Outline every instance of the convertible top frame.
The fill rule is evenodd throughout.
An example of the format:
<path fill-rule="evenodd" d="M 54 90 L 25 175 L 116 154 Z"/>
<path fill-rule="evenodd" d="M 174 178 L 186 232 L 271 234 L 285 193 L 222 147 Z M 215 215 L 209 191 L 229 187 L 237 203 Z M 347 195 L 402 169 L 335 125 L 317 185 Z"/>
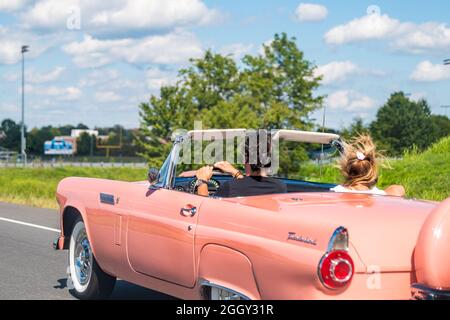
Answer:
<path fill-rule="evenodd" d="M 281 129 L 272 131 L 272 140 L 276 139 L 288 141 L 310 143 L 327 144 L 340 139 L 339 135 L 331 133 L 313 132 L 297 130 L 292 130 Z M 216 139 L 223 139 L 235 136 L 244 135 L 250 132 L 256 132 L 253 130 L 245 129 L 239 128 L 241 129 L 218 129 L 196 130 L 188 131 L 184 136 L 194 140 L 207 140 L 212 137 Z"/>
<path fill-rule="evenodd" d="M 239 128 L 237 129 L 216 129 L 196 130 L 186 131 L 177 135 L 173 138 L 174 142 L 171 152 L 163 165 L 163 168 L 166 164 L 168 167 L 164 177 L 160 177 L 159 182 L 150 187 L 153 188 L 166 188 L 170 189 L 173 187 L 175 174 L 175 170 L 179 160 L 179 155 L 181 144 L 185 142 L 189 139 L 193 141 L 204 140 L 211 140 L 212 137 L 217 140 L 242 136 L 255 131 L 253 130 Z M 330 133 L 313 132 L 296 130 L 279 129 L 279 130 L 272 130 L 272 141 L 283 140 L 288 141 L 308 143 L 327 144 L 331 144 L 338 148 L 339 152 L 341 144 L 339 135 Z"/>

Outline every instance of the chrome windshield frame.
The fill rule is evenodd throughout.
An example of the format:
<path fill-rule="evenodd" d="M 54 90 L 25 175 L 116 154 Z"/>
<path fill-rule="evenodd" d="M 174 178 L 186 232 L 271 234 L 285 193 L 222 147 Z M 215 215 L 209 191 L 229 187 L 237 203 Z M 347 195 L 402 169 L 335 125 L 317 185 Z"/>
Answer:
<path fill-rule="evenodd" d="M 160 188 L 171 189 L 173 188 L 174 180 L 176 169 L 179 159 L 179 154 L 182 143 L 190 136 L 187 135 L 180 135 L 175 137 L 173 145 L 171 150 L 168 156 L 164 162 L 162 167 L 164 167 L 167 162 L 168 168 L 166 172 L 165 172 L 164 176 L 161 176 L 159 181 L 155 184 L 151 186 L 152 189 L 156 189 Z"/>

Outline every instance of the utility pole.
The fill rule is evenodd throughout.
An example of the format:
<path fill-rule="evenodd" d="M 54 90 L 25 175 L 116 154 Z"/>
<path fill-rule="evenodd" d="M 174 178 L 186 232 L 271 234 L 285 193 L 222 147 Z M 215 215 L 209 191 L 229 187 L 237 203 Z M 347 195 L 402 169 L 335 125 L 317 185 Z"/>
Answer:
<path fill-rule="evenodd" d="M 449 105 L 445 105 L 447 106 L 441 106 L 442 109 L 445 109 L 445 114 L 448 118 L 448 112 L 447 112 L 450 107 Z M 450 66 L 450 59 L 445 59 L 443 62 L 444 65 Z"/>
<path fill-rule="evenodd" d="M 29 46 L 24 44 L 21 48 L 22 58 L 22 100 L 21 121 L 21 158 L 23 164 L 26 165 L 27 161 L 27 157 L 25 149 L 26 149 L 25 130 L 24 107 L 25 109 L 25 91 L 24 93 L 25 87 L 24 89 L 25 81 L 25 56 L 24 54 L 29 51 Z"/>
<path fill-rule="evenodd" d="M 91 160 L 92 162 L 93 152 L 93 139 L 94 137 L 91 133 L 90 138 L 90 154 Z"/>
<path fill-rule="evenodd" d="M 441 108 L 445 110 L 446 111 L 444 111 L 446 116 L 448 117 L 448 110 L 450 109 L 450 105 L 445 105 L 447 106 L 441 106 Z"/>

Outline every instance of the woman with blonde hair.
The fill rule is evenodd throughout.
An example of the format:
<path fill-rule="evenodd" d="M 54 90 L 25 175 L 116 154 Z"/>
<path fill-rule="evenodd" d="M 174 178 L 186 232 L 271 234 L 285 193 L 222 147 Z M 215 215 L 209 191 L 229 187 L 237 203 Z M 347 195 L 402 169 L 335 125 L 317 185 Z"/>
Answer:
<path fill-rule="evenodd" d="M 383 195 L 405 196 L 405 189 L 400 185 L 393 185 L 383 190 L 378 189 L 376 185 L 378 181 L 378 167 L 377 158 L 379 155 L 376 150 L 376 147 L 372 139 L 369 135 L 360 135 L 348 142 L 343 142 L 342 147 L 342 153 L 339 165 L 341 171 L 344 178 L 344 183 L 333 188 L 330 190 L 337 192 L 353 192 Z"/>

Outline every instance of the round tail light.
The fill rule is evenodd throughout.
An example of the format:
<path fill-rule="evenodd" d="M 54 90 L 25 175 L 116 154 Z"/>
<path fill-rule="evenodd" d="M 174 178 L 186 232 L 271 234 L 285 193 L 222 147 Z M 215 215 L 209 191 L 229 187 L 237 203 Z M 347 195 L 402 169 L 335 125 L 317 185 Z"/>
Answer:
<path fill-rule="evenodd" d="M 327 288 L 331 289 L 335 289 L 343 287 L 351 281 L 353 275 L 354 267 L 353 261 L 346 251 L 337 250 L 329 252 L 323 256 L 319 264 L 319 277 L 321 281 Z"/>

